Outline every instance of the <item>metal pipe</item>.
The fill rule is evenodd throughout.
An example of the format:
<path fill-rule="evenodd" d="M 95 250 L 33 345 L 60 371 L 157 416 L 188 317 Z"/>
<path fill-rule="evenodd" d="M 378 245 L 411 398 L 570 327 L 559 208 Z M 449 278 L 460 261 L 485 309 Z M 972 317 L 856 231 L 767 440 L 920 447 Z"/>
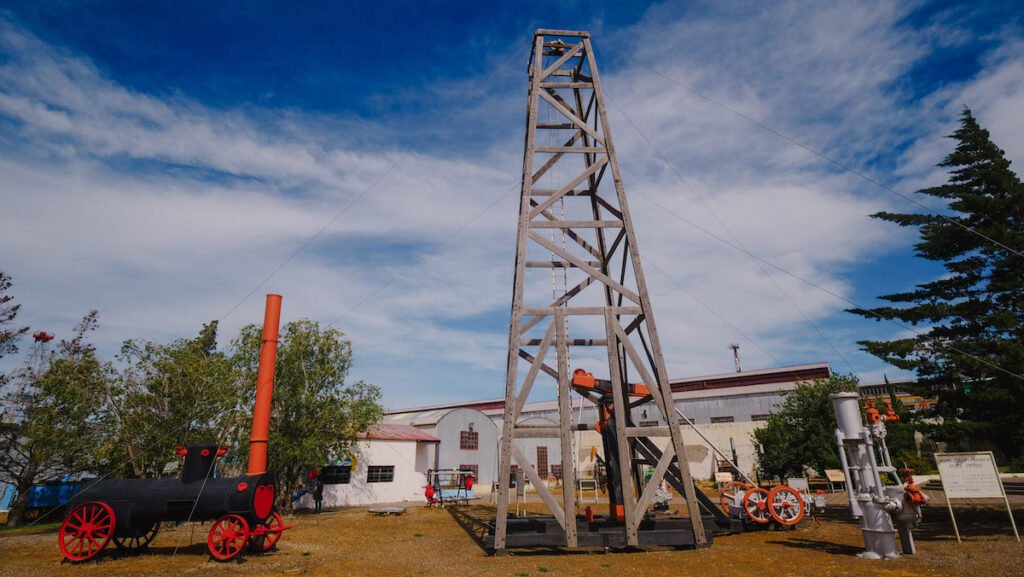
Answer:
<path fill-rule="evenodd" d="M 883 491 L 879 473 L 879 469 L 876 457 L 871 435 L 869 431 L 865 430 L 861 434 L 866 448 L 866 452 L 871 470 L 872 474 L 872 487 L 876 502 L 883 503 L 887 501 Z"/>
<path fill-rule="evenodd" d="M 727 460 L 729 459 L 729 456 L 721 450 L 713 443 L 697 428 L 695 423 L 686 416 L 682 412 L 678 407 L 674 407 L 677 414 L 682 420 L 692 428 L 711 449 Z M 758 485 L 739 468 L 737 463 L 732 466 L 736 472 L 748 483 L 754 486 Z"/>
<path fill-rule="evenodd" d="M 257 377 L 257 387 L 253 414 L 248 465 L 248 475 L 259 475 L 265 473 L 267 468 L 267 446 L 278 340 L 282 296 L 269 293 L 266 298 L 265 318 L 263 326 L 261 351 Z"/>
<path fill-rule="evenodd" d="M 845 478 L 846 489 L 853 516 L 858 519 L 862 514 L 853 486 L 854 484 L 852 472 L 848 460 L 847 453 L 842 432 L 837 429 L 835 433 L 839 452 L 839 455 Z"/>

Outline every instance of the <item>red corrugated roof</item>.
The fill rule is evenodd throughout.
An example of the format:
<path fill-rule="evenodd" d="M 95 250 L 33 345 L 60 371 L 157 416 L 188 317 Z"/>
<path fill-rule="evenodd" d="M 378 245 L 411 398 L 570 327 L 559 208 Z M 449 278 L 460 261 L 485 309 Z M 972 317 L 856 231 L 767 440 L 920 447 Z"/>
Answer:
<path fill-rule="evenodd" d="M 830 365 L 826 362 L 749 371 L 669 380 L 673 393 L 712 389 L 727 389 L 747 386 L 822 379 L 827 379 L 831 373 Z M 488 399 L 485 400 L 392 410 L 387 414 L 392 415 L 460 408 L 471 408 L 482 411 L 504 408 L 504 399 Z"/>
<path fill-rule="evenodd" d="M 787 382 L 811 381 L 817 379 L 828 379 L 831 373 L 828 363 L 765 370 L 733 373 L 729 374 L 673 380 L 669 381 L 673 392 L 680 392 L 713 389 L 721 389 Z"/>
<path fill-rule="evenodd" d="M 357 436 L 362 439 L 379 440 L 404 441 L 431 442 L 440 442 L 439 438 L 428 434 L 415 427 L 409 425 L 393 424 L 380 424 L 373 428 L 368 432 L 359 433 Z"/>

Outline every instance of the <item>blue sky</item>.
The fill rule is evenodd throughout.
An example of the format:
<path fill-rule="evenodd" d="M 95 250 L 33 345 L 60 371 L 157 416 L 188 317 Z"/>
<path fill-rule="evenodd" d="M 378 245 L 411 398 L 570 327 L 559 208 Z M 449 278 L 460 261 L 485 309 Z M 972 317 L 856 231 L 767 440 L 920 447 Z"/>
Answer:
<path fill-rule="evenodd" d="M 1024 161 L 1024 48 L 1020 14 L 1005 3 L 710 2 L 526 3 L 331 3 L 295 5 L 252 2 L 12 2 L 0 11 L 0 267 L 14 278 L 22 322 L 63 336 L 88 309 L 101 311 L 95 343 L 110 356 L 127 337 L 164 340 L 191 335 L 211 319 L 222 319 L 222 345 L 244 324 L 260 320 L 263 292 L 283 293 L 285 317 L 334 322 L 352 338 L 356 354 L 353 376 L 381 385 L 389 407 L 502 396 L 526 83 L 525 68 L 531 34 L 537 26 L 591 30 L 669 370 L 679 377 L 730 371 L 729 342 L 740 342 L 746 369 L 822 361 L 871 381 L 901 374 L 857 350 L 857 339 L 901 336 L 903 329 L 847 315 L 846 302 L 752 261 L 672 214 L 725 238 L 733 235 L 760 256 L 851 300 L 870 305 L 879 293 L 901 291 L 942 271 L 912 256 L 913 235 L 865 216 L 878 210 L 913 210 L 913 206 L 697 95 L 690 89 L 791 137 L 905 194 L 945 179 L 935 166 L 949 150 L 958 112 L 967 103 L 1019 168 Z M 242 298 L 287 260 L 287 264 L 238 308 Z"/>

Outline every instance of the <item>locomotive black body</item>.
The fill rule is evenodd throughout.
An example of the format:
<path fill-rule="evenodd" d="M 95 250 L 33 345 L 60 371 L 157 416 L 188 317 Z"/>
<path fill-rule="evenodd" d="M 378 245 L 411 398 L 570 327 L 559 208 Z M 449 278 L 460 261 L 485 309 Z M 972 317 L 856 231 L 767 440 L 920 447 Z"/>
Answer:
<path fill-rule="evenodd" d="M 142 537 L 158 522 L 213 521 L 229 514 L 240 515 L 252 528 L 270 519 L 273 510 L 275 493 L 275 477 L 270 473 L 224 478 L 212 477 L 214 461 L 221 450 L 215 445 L 194 445 L 178 451 L 185 456 L 181 478 L 147 479 L 107 479 L 90 483 L 69 502 L 69 510 L 91 501 L 100 501 L 110 506 L 115 516 L 116 527 L 113 535 L 114 539 Z"/>

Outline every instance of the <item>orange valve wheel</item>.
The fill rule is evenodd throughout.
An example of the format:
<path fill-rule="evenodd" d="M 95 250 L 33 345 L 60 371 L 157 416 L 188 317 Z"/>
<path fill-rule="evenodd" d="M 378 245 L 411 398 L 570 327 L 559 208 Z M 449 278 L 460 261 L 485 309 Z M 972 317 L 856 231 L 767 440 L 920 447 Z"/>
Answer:
<path fill-rule="evenodd" d="M 94 557 L 105 548 L 113 536 L 116 525 L 116 517 L 110 506 L 104 502 L 94 501 L 81 504 L 74 508 L 61 525 L 58 536 L 58 545 L 64 557 L 73 562 L 80 562 L 88 560 Z"/>
<path fill-rule="evenodd" d="M 770 521 L 771 517 L 768 507 L 769 492 L 762 488 L 755 487 L 747 490 L 742 501 L 744 510 L 749 518 L 755 522 L 762 524 L 766 524 Z"/>
<path fill-rule="evenodd" d="M 250 532 L 248 524 L 244 518 L 235 514 L 229 514 L 223 516 L 214 523 L 210 530 L 208 538 L 208 548 L 211 556 L 219 561 L 228 561 L 240 554 L 249 539 Z"/>
<path fill-rule="evenodd" d="M 731 504 L 735 503 L 735 496 L 743 493 L 751 488 L 749 484 L 739 481 L 731 481 L 723 487 L 720 497 L 721 505 L 725 513 L 729 513 Z"/>
<path fill-rule="evenodd" d="M 799 493 L 791 487 L 784 485 L 779 485 L 771 490 L 768 495 L 769 513 L 774 520 L 781 525 L 786 526 L 792 526 L 797 524 L 803 519 L 805 512 L 803 499 Z"/>

